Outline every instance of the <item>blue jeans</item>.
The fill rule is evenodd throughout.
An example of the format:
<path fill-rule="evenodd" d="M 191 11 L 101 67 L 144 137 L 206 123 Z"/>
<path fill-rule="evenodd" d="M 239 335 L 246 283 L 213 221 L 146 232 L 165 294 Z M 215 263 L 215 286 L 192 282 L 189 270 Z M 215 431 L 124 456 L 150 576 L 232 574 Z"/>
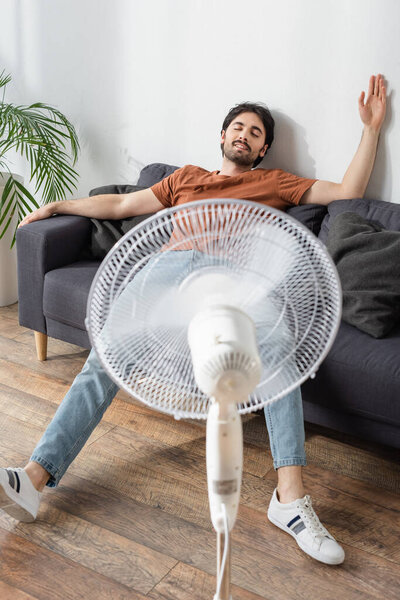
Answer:
<path fill-rule="evenodd" d="M 41 465 L 50 475 L 47 486 L 55 487 L 71 463 L 78 454 L 103 416 L 119 389 L 102 367 L 94 350 L 92 350 L 82 370 L 77 376 L 31 456 L 31 460 Z M 265 406 L 264 410 L 269 436 L 274 468 L 293 465 L 306 465 L 304 446 L 304 424 L 300 388 L 294 390 L 286 396 Z M 168 284 L 173 276 L 183 279 L 190 272 L 194 260 L 203 259 L 197 252 L 191 251 L 173 252 L 173 263 L 166 252 L 156 269 L 157 293 L 162 293 L 163 279 Z M 145 268 L 132 281 L 139 286 L 148 276 L 149 270 Z"/>

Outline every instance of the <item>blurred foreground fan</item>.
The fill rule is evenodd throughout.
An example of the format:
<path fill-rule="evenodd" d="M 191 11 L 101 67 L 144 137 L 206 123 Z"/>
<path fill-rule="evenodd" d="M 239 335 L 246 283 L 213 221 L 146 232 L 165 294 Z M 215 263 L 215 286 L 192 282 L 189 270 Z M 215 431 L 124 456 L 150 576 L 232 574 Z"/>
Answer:
<path fill-rule="evenodd" d="M 215 600 L 229 600 L 229 532 L 234 525 L 239 503 L 242 468 L 242 430 L 240 414 L 257 410 L 287 394 L 316 371 L 332 344 L 340 321 L 341 291 L 335 267 L 321 243 L 304 227 L 280 211 L 252 202 L 227 199 L 194 202 L 159 212 L 127 233 L 105 258 L 93 282 L 88 302 L 87 325 L 92 344 L 103 366 L 118 385 L 149 406 L 180 418 L 207 418 L 207 471 L 211 518 L 218 535 L 218 579 Z"/>

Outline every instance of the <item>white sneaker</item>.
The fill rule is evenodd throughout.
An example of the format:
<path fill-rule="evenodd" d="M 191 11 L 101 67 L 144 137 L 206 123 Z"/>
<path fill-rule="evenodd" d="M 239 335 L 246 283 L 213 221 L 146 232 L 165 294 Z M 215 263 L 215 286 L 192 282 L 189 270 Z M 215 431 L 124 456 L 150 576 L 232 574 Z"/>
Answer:
<path fill-rule="evenodd" d="M 40 502 L 41 493 L 36 490 L 26 472 L 21 468 L 0 468 L 0 508 L 14 518 L 23 522 L 33 522 L 36 518 Z"/>
<path fill-rule="evenodd" d="M 315 559 L 326 564 L 335 565 L 341 564 L 344 560 L 345 554 L 343 549 L 321 523 L 312 506 L 311 497 L 307 495 L 290 503 L 280 503 L 277 497 L 277 491 L 275 488 L 268 510 L 268 519 L 274 524 L 295 538 L 296 542 L 303 551 Z"/>

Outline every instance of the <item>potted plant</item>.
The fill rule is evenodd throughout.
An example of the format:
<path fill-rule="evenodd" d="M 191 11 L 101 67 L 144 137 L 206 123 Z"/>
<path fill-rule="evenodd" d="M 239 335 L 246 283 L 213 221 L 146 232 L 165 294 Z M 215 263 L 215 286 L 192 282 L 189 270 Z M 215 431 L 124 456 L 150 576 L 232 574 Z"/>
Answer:
<path fill-rule="evenodd" d="M 64 199 L 67 192 L 71 193 L 77 186 L 78 175 L 74 168 L 78 155 L 79 144 L 75 128 L 60 111 L 53 107 L 42 103 L 36 103 L 29 106 L 16 105 L 4 102 L 6 85 L 11 81 L 11 76 L 3 71 L 0 75 L 0 86 L 3 90 L 0 106 L 0 307 L 17 301 L 16 278 L 15 232 L 20 221 L 30 212 L 40 206 L 23 184 L 23 179 L 11 172 L 9 157 L 11 151 L 25 157 L 30 167 L 30 180 L 34 185 L 34 193 L 41 191 L 43 204 Z"/>

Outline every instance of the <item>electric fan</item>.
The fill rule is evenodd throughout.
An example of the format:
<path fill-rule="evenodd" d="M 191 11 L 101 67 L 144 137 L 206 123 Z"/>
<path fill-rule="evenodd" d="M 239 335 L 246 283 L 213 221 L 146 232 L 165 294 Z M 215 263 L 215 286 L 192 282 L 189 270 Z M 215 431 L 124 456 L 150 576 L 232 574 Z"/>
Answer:
<path fill-rule="evenodd" d="M 214 600 L 230 599 L 230 552 L 229 533 L 233 528 L 239 504 L 243 455 L 241 414 L 255 411 L 285 395 L 315 373 L 335 338 L 341 315 L 341 290 L 335 266 L 321 243 L 302 225 L 278 210 L 248 201 L 227 199 L 213 199 L 193 202 L 160 211 L 128 232 L 106 256 L 94 279 L 88 301 L 87 326 L 92 344 L 103 366 L 114 381 L 134 397 L 154 408 L 180 418 L 207 419 L 206 448 L 208 491 L 212 523 L 217 533 L 217 588 Z"/>

